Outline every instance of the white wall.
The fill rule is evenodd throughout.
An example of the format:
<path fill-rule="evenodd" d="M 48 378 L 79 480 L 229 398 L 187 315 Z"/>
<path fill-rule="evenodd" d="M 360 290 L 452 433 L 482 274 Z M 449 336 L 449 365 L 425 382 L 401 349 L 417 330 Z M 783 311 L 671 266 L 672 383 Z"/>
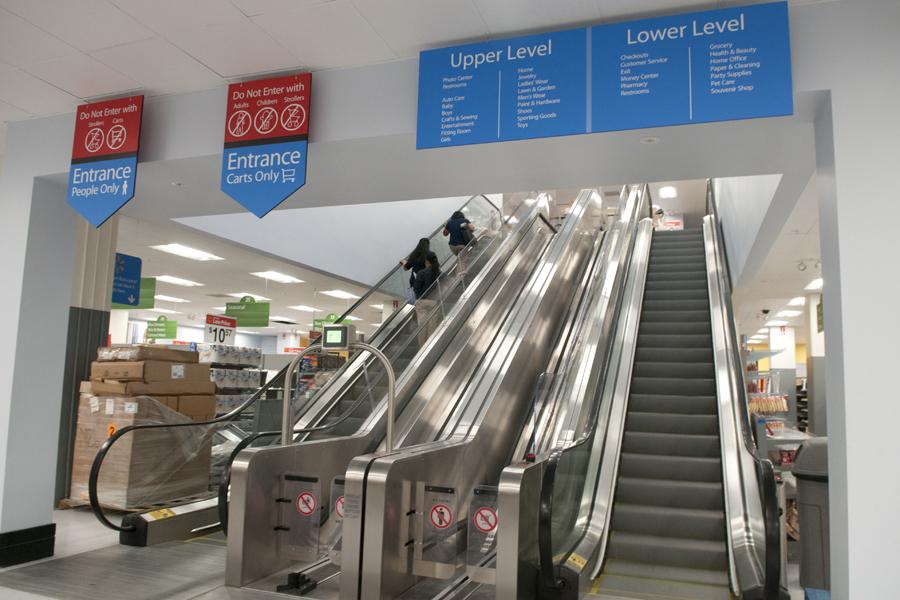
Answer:
<path fill-rule="evenodd" d="M 795 329 L 792 327 L 769 327 L 769 347 L 771 351 L 779 353 L 772 356 L 770 360 L 770 369 L 797 369 L 796 358 Z"/>
<path fill-rule="evenodd" d="M 733 283 L 739 280 L 758 234 L 782 177 L 780 174 L 758 176 L 717 178 L 713 181 L 717 207 L 722 224 L 727 255 Z"/>
<path fill-rule="evenodd" d="M 821 294 L 811 294 L 807 296 L 806 309 L 806 315 L 808 324 L 809 334 L 808 352 L 810 357 L 821 357 L 825 355 L 825 335 L 824 331 L 818 331 L 818 323 L 817 308 L 822 300 Z"/>

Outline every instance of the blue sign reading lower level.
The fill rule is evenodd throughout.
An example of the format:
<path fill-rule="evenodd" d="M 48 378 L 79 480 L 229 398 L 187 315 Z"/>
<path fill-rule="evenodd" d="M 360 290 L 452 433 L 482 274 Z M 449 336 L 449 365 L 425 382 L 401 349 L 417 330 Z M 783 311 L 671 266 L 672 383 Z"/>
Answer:
<path fill-rule="evenodd" d="M 112 288 L 112 303 L 133 306 L 138 306 L 140 299 L 140 288 L 142 265 L 141 258 L 120 253 L 115 253 L 114 277 Z"/>
<path fill-rule="evenodd" d="M 137 154 L 130 156 L 90 162 L 74 163 L 70 166 L 68 185 L 68 203 L 87 219 L 95 227 L 99 227 L 133 197 L 137 166 Z"/>
<path fill-rule="evenodd" d="M 417 148 L 435 148 L 477 143 L 793 114 L 787 2 L 772 3 L 606 25 L 428 51 L 420 54 Z"/>
<path fill-rule="evenodd" d="M 306 177 L 307 139 L 257 145 L 229 147 L 224 148 L 220 188 L 257 216 L 261 218 L 305 184 Z"/>

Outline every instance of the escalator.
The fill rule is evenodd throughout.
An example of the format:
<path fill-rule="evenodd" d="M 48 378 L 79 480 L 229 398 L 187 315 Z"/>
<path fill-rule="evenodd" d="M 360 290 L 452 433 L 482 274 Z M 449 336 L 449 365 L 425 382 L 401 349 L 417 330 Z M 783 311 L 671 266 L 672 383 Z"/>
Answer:
<path fill-rule="evenodd" d="M 657 232 L 653 234 L 637 343 L 606 560 L 601 575 L 591 590 L 600 594 L 627 596 L 638 594 L 661 598 L 693 598 L 705 600 L 730 600 L 727 545 L 716 390 L 703 238 L 699 230 L 679 232 Z"/>
<path fill-rule="evenodd" d="M 701 230 L 653 233 L 649 219 L 642 225 L 634 250 L 605 375 L 595 391 L 593 423 L 579 435 L 536 457 L 533 464 L 508 467 L 501 479 L 500 510 L 518 523 L 518 530 L 498 545 L 497 599 L 530 598 L 552 599 L 587 598 L 665 600 L 784 600 L 786 594 L 776 483 L 771 463 L 757 455 L 746 397 L 740 349 L 734 326 L 728 265 L 711 189 L 708 185 L 708 212 Z"/>
<path fill-rule="evenodd" d="M 120 532 L 120 542 L 131 545 L 147 545 L 211 531 L 219 526 L 218 498 L 212 493 L 209 497 L 170 505 L 158 504 L 149 512 L 128 514 L 119 526 L 106 517 L 102 505 L 102 482 L 100 477 L 103 459 L 117 441 L 138 431 L 151 428 L 168 430 L 176 447 L 198 449 L 213 446 L 212 482 L 227 482 L 229 457 L 248 445 L 268 445 L 277 441 L 280 430 L 280 417 L 275 421 L 270 406 L 277 403 L 280 408 L 284 394 L 291 394 L 291 411 L 296 429 L 308 431 L 320 438 L 339 435 L 359 425 L 384 389 L 383 374 L 368 356 L 355 356 L 322 385 L 307 389 L 308 381 L 301 372 L 287 387 L 284 380 L 286 367 L 236 409 L 210 422 L 149 425 L 121 429 L 105 443 L 95 459 L 89 483 L 92 509 L 102 524 Z M 441 235 L 442 225 L 429 236 L 445 273 L 439 285 L 428 291 L 429 298 L 440 295 L 439 312 L 432 317 L 437 324 L 459 299 L 465 287 L 491 259 L 511 230 L 511 223 L 505 223 L 499 210 L 484 196 L 475 196 L 460 208 L 478 227 L 476 240 L 459 255 L 467 261 L 468 272 L 465 277 L 455 277 L 458 258 L 450 253 Z M 403 372 L 427 336 L 419 334 L 415 310 L 403 300 L 410 273 L 396 266 L 340 316 L 339 320 L 353 319 L 372 302 L 387 304 L 392 301 L 397 308 L 377 329 L 369 342 L 388 354 L 397 373 Z M 181 466 L 176 457 L 163 460 L 155 471 L 160 482 Z M 521 206 L 507 214 L 507 219 L 520 217 L 525 207 Z M 149 490 L 155 481 L 144 484 Z"/>

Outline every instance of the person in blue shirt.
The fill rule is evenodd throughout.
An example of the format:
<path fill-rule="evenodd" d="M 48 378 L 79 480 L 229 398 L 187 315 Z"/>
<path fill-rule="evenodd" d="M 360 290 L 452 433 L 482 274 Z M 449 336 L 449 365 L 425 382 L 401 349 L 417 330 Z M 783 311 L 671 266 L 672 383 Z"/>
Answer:
<path fill-rule="evenodd" d="M 457 271 L 458 275 L 464 275 L 465 269 L 462 252 L 473 239 L 473 234 L 475 227 L 465 216 L 461 211 L 456 211 L 446 223 L 442 233 L 445 237 L 449 237 L 449 248 L 453 254 L 458 257 L 458 266 Z"/>

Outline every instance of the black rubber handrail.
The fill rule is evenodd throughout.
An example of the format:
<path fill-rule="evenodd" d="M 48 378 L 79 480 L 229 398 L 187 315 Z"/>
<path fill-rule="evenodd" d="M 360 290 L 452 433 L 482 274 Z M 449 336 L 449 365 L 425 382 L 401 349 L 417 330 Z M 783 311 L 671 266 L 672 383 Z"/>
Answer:
<path fill-rule="evenodd" d="M 107 518 L 99 501 L 97 485 L 102 464 L 111 447 L 126 434 L 136 430 L 210 426 L 233 420 L 240 414 L 261 398 L 287 370 L 286 365 L 278 374 L 254 393 L 243 404 L 226 414 L 211 420 L 202 422 L 190 422 L 171 424 L 145 424 L 128 426 L 119 430 L 105 441 L 99 450 L 92 464 L 88 480 L 89 500 L 92 512 L 103 525 L 118 532 L 130 532 L 136 530 L 134 525 L 116 525 Z M 351 315 L 360 306 L 390 278 L 403 267 L 398 265 L 392 269 L 338 318 L 339 322 Z M 502 212 L 483 194 L 470 197 L 460 210 L 462 210 L 477 198 L 481 198 L 502 216 Z M 429 238 L 438 234 L 444 229 L 443 225 L 429 235 Z M 290 382 L 284 382 L 285 387 L 290 386 Z"/>

